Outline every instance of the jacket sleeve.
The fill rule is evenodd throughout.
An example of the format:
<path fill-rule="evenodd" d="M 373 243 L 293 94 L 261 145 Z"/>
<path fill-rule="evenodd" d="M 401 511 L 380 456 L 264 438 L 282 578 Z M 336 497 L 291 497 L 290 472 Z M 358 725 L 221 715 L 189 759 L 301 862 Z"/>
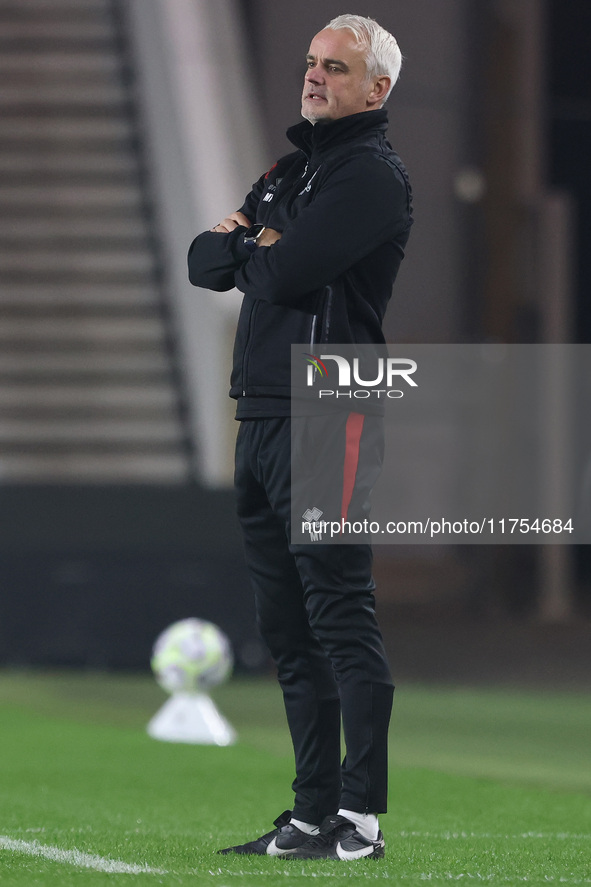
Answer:
<path fill-rule="evenodd" d="M 239 226 L 229 234 L 223 234 L 210 231 L 206 231 L 196 237 L 191 244 L 188 253 L 188 273 L 190 282 L 196 286 L 220 292 L 232 289 L 235 285 L 235 273 L 250 255 L 244 248 L 239 254 L 236 248 L 237 243 L 241 240 L 246 228 Z M 264 188 L 264 174 L 253 186 L 239 210 L 253 223 L 255 219 L 257 207 Z"/>
<path fill-rule="evenodd" d="M 304 310 L 307 300 L 302 297 L 332 282 L 354 264 L 367 256 L 382 243 L 394 240 L 410 227 L 410 200 L 408 184 L 398 168 L 371 155 L 346 159 L 326 176 L 313 199 L 286 227 L 280 240 L 271 247 L 257 249 L 251 256 L 240 241 L 235 244 L 236 254 L 244 260 L 235 273 L 235 285 L 243 292 L 273 303 Z"/>
<path fill-rule="evenodd" d="M 237 256 L 234 247 L 237 240 L 245 231 L 245 227 L 239 226 L 229 234 L 223 234 L 210 231 L 204 232 L 196 237 L 189 248 L 188 259 L 189 280 L 193 285 L 218 292 L 228 291 L 235 286 L 235 274 L 244 260 Z"/>

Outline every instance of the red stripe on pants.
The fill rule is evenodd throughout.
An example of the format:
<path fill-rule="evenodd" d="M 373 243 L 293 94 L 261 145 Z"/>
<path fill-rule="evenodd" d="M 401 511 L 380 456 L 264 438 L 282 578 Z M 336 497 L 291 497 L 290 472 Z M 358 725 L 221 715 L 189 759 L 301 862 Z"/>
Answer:
<path fill-rule="evenodd" d="M 342 520 L 346 520 L 354 489 L 359 459 L 360 443 L 365 415 L 352 412 L 347 419 L 346 428 L 346 434 L 345 451 L 341 516 Z"/>

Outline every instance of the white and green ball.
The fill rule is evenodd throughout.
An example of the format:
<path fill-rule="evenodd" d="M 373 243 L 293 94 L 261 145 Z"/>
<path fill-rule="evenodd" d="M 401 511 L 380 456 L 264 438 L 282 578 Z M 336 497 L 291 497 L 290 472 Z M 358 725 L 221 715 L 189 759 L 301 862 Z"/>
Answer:
<path fill-rule="evenodd" d="M 188 618 L 172 624 L 161 633 L 155 641 L 151 662 L 151 666 L 157 681 L 162 688 L 170 693 L 202 691 L 222 682 L 230 675 L 233 664 L 233 658 L 230 643 L 225 634 L 213 623 L 195 618 Z"/>

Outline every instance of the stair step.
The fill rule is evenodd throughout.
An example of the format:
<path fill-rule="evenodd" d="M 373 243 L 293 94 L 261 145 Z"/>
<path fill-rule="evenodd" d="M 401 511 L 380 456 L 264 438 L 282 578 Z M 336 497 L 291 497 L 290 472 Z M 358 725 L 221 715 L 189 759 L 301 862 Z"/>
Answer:
<path fill-rule="evenodd" d="M 42 107 L 45 113 L 52 108 L 76 106 L 98 108 L 108 108 L 118 111 L 127 106 L 128 100 L 121 85 L 117 84 L 95 85 L 70 83 L 54 85 L 36 85 L 0 86 L 0 108 L 5 112 L 10 112 L 16 109 L 24 116 L 30 107 Z"/>
<path fill-rule="evenodd" d="M 101 419 L 92 418 L 81 420 L 63 420 L 59 422 L 48 420 L 0 419 L 0 445 L 23 444 L 28 447 L 56 443 L 61 445 L 68 444 L 137 444 L 148 447 L 152 444 L 182 444 L 182 435 L 176 422 L 168 422 L 137 419 Z"/>
<path fill-rule="evenodd" d="M 0 458 L 0 482 L 36 483 L 62 483 L 66 482 L 97 483 L 184 483 L 189 474 L 186 456 L 181 452 L 166 452 L 150 455 L 135 453 L 101 453 L 85 454 L 70 451 L 59 454 L 26 455 L 20 454 L 3 454 Z"/>
<path fill-rule="evenodd" d="M 101 249 L 107 251 L 126 247 L 130 249 L 150 249 L 150 243 L 145 224 L 141 220 L 123 219 L 110 220 L 87 218 L 78 219 L 74 218 L 42 219 L 36 216 L 32 218 L 19 218 L 12 220 L 0 219 L 0 239 L 5 248 L 23 249 L 25 245 L 34 250 L 45 249 L 72 250 L 74 246 L 86 250 Z"/>
<path fill-rule="evenodd" d="M 0 207 L 4 212 L 11 207 L 26 207 L 44 205 L 48 205 L 72 207 L 81 207 L 87 210 L 91 208 L 136 208 L 141 205 L 142 200 L 141 195 L 136 187 L 103 185 L 97 186 L 68 186 L 39 185 L 15 187 L 0 186 Z"/>
<path fill-rule="evenodd" d="M 112 76 L 121 73 L 121 64 L 116 54 L 105 52 L 80 52 L 75 50 L 68 52 L 30 52 L 14 54 L 4 53 L 0 55 L 0 72 L 5 76 L 7 81 L 14 75 L 22 76 L 30 79 L 40 75 L 47 79 L 52 79 L 66 75 L 75 76 L 77 79 L 85 75 L 97 75 L 101 77 Z"/>
<path fill-rule="evenodd" d="M 118 376 L 134 376 L 143 377 L 147 380 L 159 377 L 167 377 L 170 373 L 167 356 L 163 351 L 153 352 L 116 354 L 87 350 L 80 352 L 71 352 L 41 351 L 31 354 L 0 352 L 0 379 L 35 378 L 42 380 L 48 377 L 71 376 L 82 377 L 99 376 L 106 379 Z"/>
<path fill-rule="evenodd" d="M 129 385 L 100 384 L 82 385 L 41 385 L 33 387 L 13 384 L 0 386 L 0 409 L 4 410 L 18 408 L 24 410 L 38 410 L 42 411 L 71 409 L 106 410 L 118 410 L 123 408 L 132 412 L 149 409 L 162 411 L 166 417 L 177 408 L 176 394 L 171 386 L 163 384 Z"/>
<path fill-rule="evenodd" d="M 137 159 L 130 151 L 116 150 L 108 152 L 74 152 L 63 151 L 55 153 L 46 150 L 24 151 L 5 151 L 0 151 L 0 174 L 13 176 L 17 174 L 29 176 L 40 174 L 44 176 L 58 174 L 68 176 L 84 174 L 90 174 L 94 176 L 135 175 L 138 169 Z"/>
<path fill-rule="evenodd" d="M 0 131 L 0 147 L 13 143 L 25 143 L 28 149 L 31 145 L 41 144 L 48 148 L 51 143 L 66 144 L 67 149 L 76 144 L 90 143 L 95 148 L 101 144 L 128 147 L 132 141 L 132 130 L 130 122 L 125 118 L 88 118 L 69 119 L 65 117 L 51 117 L 27 118 L 5 116 Z"/>
<path fill-rule="evenodd" d="M 3 14 L 13 18 L 17 15 L 23 17 L 29 15 L 41 16 L 46 13 L 52 17 L 63 15 L 72 16 L 91 16 L 99 13 L 104 14 L 108 8 L 108 0 L 2 0 L 1 9 Z"/>
<path fill-rule="evenodd" d="M 66 347 L 76 343 L 90 343 L 121 347 L 131 347 L 139 345 L 158 345 L 164 343 L 165 335 L 159 318 L 108 319 L 51 319 L 39 320 L 3 318 L 0 321 L 0 342 L 4 347 L 17 342 L 21 344 L 28 342 L 33 345 L 52 341 Z"/>
<path fill-rule="evenodd" d="M 35 284 L 67 285 L 84 286 L 98 283 L 107 286 L 131 285 L 148 286 L 152 285 L 154 281 L 154 274 L 131 269 L 126 271 L 105 266 L 102 270 L 88 271 L 82 268 L 64 267 L 47 267 L 43 269 L 34 270 L 25 268 L 10 270 L 0 270 L 0 291 L 23 284 Z"/>
<path fill-rule="evenodd" d="M 105 250 L 100 248 L 90 251 L 56 249 L 50 250 L 33 249 L 28 250 L 22 249 L 0 250 L 0 276 L 13 272 L 30 275 L 34 273 L 50 273 L 58 271 L 64 274 L 79 274 L 100 275 L 106 272 L 110 275 L 127 274 L 150 275 L 154 270 L 154 261 L 150 253 L 144 250 Z"/>
<path fill-rule="evenodd" d="M 111 54 L 116 48 L 115 36 L 110 35 L 102 37 L 89 35 L 85 38 L 81 33 L 78 37 L 65 32 L 61 36 L 57 34 L 45 36 L 30 34 L 26 37 L 4 37 L 0 35 L 0 53 L 19 55 L 31 52 L 42 54 L 48 51 L 55 52 L 67 52 L 74 49 L 78 51 L 104 51 Z"/>
<path fill-rule="evenodd" d="M 159 297 L 153 286 L 147 285 L 113 285 L 87 284 L 83 286 L 69 284 L 51 285 L 44 283 L 37 285 L 25 284 L 5 286 L 0 290 L 0 311 L 7 308 L 25 310 L 29 309 L 45 310 L 49 309 L 98 308 L 151 308 L 158 305 Z"/>
<path fill-rule="evenodd" d="M 59 406 L 50 408 L 42 406 L 0 406 L 0 421 L 46 421 L 50 423 L 59 424 L 65 422 L 114 421 L 129 420 L 162 423 L 176 427 L 179 423 L 179 414 L 178 409 L 146 405 L 134 407 L 88 403 L 87 404 Z M 0 440 L 0 455 L 2 451 L 2 445 Z"/>
<path fill-rule="evenodd" d="M 0 43 L 9 44 L 13 42 L 39 43 L 41 45 L 54 41 L 62 44 L 67 43 L 110 42 L 114 39 L 113 26 L 106 15 L 94 15 L 87 20 L 77 21 L 66 15 L 59 17 L 54 13 L 48 16 L 0 17 Z"/>

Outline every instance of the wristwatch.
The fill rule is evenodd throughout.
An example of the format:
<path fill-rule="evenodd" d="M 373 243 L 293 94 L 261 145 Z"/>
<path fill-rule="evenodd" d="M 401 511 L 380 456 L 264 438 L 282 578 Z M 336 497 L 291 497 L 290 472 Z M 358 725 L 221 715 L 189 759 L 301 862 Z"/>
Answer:
<path fill-rule="evenodd" d="M 243 238 L 244 245 L 250 252 L 254 252 L 257 248 L 259 239 L 266 229 L 266 226 L 259 224 L 254 224 L 245 231 Z"/>

